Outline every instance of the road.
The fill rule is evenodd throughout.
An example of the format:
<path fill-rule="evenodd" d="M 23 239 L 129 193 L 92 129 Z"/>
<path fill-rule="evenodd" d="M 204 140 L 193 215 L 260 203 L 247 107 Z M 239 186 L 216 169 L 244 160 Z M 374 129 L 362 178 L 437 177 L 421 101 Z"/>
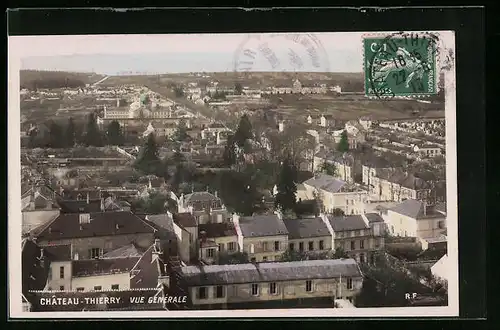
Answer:
<path fill-rule="evenodd" d="M 109 78 L 111 76 L 105 76 L 104 78 L 100 80 L 93 84 L 92 85 L 92 86 L 96 86 Z"/>

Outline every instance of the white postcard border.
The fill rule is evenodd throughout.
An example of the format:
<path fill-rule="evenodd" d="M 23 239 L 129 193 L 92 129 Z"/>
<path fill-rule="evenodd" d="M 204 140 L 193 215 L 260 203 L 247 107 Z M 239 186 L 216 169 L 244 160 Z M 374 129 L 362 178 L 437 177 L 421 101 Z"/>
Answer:
<path fill-rule="evenodd" d="M 455 62 L 445 73 L 446 168 L 447 190 L 447 218 L 448 252 L 450 275 L 448 282 L 448 306 L 436 307 L 420 307 L 333 309 L 276 309 L 260 310 L 160 311 L 92 312 L 22 312 L 21 253 L 22 231 L 20 167 L 20 114 L 19 73 L 21 66 L 21 58 L 29 54 L 30 49 L 37 49 L 29 40 L 46 37 L 17 36 L 8 38 L 8 84 L 9 88 L 8 95 L 8 266 L 9 312 L 10 318 L 31 319 L 42 319 L 117 318 L 121 319 L 142 318 L 235 318 L 239 317 L 250 318 L 301 317 L 340 317 L 344 318 L 355 317 L 377 318 L 384 317 L 392 318 L 403 317 L 455 317 L 459 315 L 458 240 L 457 158 L 456 141 L 456 105 Z M 61 47 L 51 49 L 52 55 L 66 55 L 72 51 L 86 49 L 85 53 L 99 53 L 103 54 L 114 53 L 112 49 L 102 42 L 103 37 L 111 36 L 49 36 L 49 38 L 62 38 Z M 446 50 L 451 49 L 455 55 L 455 34 L 451 31 L 438 31 Z M 73 37 L 80 42 L 67 43 L 67 40 Z M 129 38 L 145 38 L 140 35 L 133 35 Z M 360 43 L 356 38 L 352 43 Z M 123 34 L 117 37 L 123 38 Z M 46 49 L 44 55 L 48 55 Z M 320 35 L 327 33 L 316 33 Z"/>

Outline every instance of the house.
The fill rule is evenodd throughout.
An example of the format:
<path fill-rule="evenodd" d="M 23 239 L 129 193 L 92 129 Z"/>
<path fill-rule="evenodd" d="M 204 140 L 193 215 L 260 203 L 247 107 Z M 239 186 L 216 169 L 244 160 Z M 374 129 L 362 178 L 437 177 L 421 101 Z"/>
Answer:
<path fill-rule="evenodd" d="M 45 246 L 67 244 L 72 244 L 73 259 L 93 259 L 117 248 L 134 243 L 141 247 L 149 247 L 153 243 L 158 231 L 158 229 L 144 221 L 135 215 L 129 212 L 120 211 L 118 212 L 76 213 L 66 214 L 62 213 L 53 220 L 35 230 L 33 234 L 37 241 L 38 245 Z"/>
<path fill-rule="evenodd" d="M 163 255 L 159 239 L 139 256 L 118 256 L 113 258 L 73 259 L 71 253 L 71 245 L 48 246 L 43 249 L 48 253 L 51 263 L 45 291 L 102 291 L 157 288 L 163 281 L 168 284 L 168 278 L 165 274 L 165 267 L 163 261 Z"/>
<path fill-rule="evenodd" d="M 333 308 L 335 298 L 344 298 L 352 301 L 362 287 L 363 276 L 356 262 L 351 259 L 338 259 L 334 260 L 311 260 L 295 262 L 258 263 L 225 265 L 193 266 L 181 267 L 178 271 L 178 278 L 171 277 L 171 286 L 181 286 L 188 292 L 192 309 L 246 309 L 269 308 L 281 306 L 328 307 Z"/>
<path fill-rule="evenodd" d="M 373 264 L 374 252 L 381 250 L 384 246 L 384 224 L 383 220 L 378 214 L 370 213 L 370 214 L 339 216 L 328 215 L 323 217 L 324 222 L 329 226 L 333 234 L 332 245 L 335 250 L 339 248 L 343 250 L 352 258 L 361 263 L 369 262 Z"/>
<path fill-rule="evenodd" d="M 191 212 L 181 212 L 173 214 L 173 227 L 175 235 L 177 240 L 178 246 L 178 254 L 182 262 L 188 263 L 195 259 L 198 259 L 200 255 L 200 248 L 198 245 L 198 226 L 199 224 L 194 216 Z"/>
<path fill-rule="evenodd" d="M 295 251 L 311 253 L 317 253 L 332 250 L 332 235 L 327 226 L 321 217 L 312 217 L 310 218 L 284 219 L 283 221 L 288 231 L 288 249 L 291 251 Z"/>
<path fill-rule="evenodd" d="M 332 153 L 324 151 L 319 151 L 314 157 L 313 162 L 313 166 L 314 172 L 321 171 L 324 164 L 332 164 L 335 168 L 335 172 L 333 176 L 338 179 L 342 180 L 348 183 L 354 183 L 354 159 L 346 155 L 344 156 L 336 155 Z"/>
<path fill-rule="evenodd" d="M 373 184 L 373 180 L 372 178 L 377 176 L 381 171 L 386 171 L 394 170 L 387 160 L 379 158 L 365 162 L 362 166 L 362 184 L 368 187 L 370 193 L 373 193 L 375 185 Z"/>
<path fill-rule="evenodd" d="M 52 220 L 59 215 L 60 211 L 55 201 L 55 193 L 44 186 L 33 186 L 29 188 L 21 195 L 22 219 L 22 234 L 27 234 L 33 229 Z"/>
<path fill-rule="evenodd" d="M 238 238 L 236 230 L 232 223 L 208 223 L 198 225 L 201 251 L 201 260 L 208 264 L 216 263 L 220 254 L 231 254 L 239 251 Z"/>
<path fill-rule="evenodd" d="M 435 210 L 434 205 L 428 205 L 427 202 L 413 199 L 408 199 L 393 207 L 387 210 L 387 214 L 384 215 L 384 219 L 387 224 L 389 234 L 396 236 L 415 237 L 424 239 L 438 237 L 445 233 L 446 229 L 446 216 Z"/>
<path fill-rule="evenodd" d="M 431 189 L 430 183 L 412 174 L 400 169 L 390 169 L 388 170 L 378 169 L 376 176 L 372 176 L 370 180 L 370 184 L 373 197 L 380 201 L 394 201 L 401 202 L 407 199 L 413 199 L 424 200 L 429 197 Z"/>
<path fill-rule="evenodd" d="M 228 221 L 230 218 L 222 201 L 217 195 L 216 191 L 214 195 L 208 192 L 195 192 L 186 195 L 182 194 L 179 199 L 178 204 L 179 212 L 192 212 L 198 223 L 201 224 L 214 222 L 219 223 Z"/>
<path fill-rule="evenodd" d="M 331 213 L 336 209 L 340 209 L 346 214 L 360 214 L 364 213 L 365 204 L 368 199 L 368 193 L 361 186 L 354 184 L 349 184 L 346 182 L 329 175 L 321 173 L 303 182 L 301 186 L 298 186 L 297 193 L 297 198 L 305 200 L 315 198 L 321 203 L 324 212 Z M 298 190 L 303 187 L 303 190 Z"/>
<path fill-rule="evenodd" d="M 234 213 L 233 221 L 238 237 L 239 251 L 248 253 L 251 262 L 262 262 L 278 260 L 288 247 L 288 231 L 282 219 L 277 214 L 267 215 L 256 215 L 248 217 L 240 217 Z"/>

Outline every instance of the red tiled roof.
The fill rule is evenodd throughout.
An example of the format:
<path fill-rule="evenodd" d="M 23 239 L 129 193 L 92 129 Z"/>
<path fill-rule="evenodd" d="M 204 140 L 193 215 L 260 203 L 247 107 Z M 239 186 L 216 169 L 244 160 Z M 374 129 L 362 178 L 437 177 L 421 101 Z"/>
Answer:
<path fill-rule="evenodd" d="M 72 273 L 73 277 L 78 277 L 99 275 L 120 273 L 127 272 L 131 271 L 140 259 L 140 257 L 128 257 L 124 258 L 100 259 L 74 260 L 72 266 Z"/>
<path fill-rule="evenodd" d="M 80 225 L 79 214 L 61 214 L 48 224 L 36 237 L 40 240 L 52 240 L 101 236 L 122 235 L 146 233 L 154 233 L 155 229 L 130 212 L 121 211 L 119 212 L 110 212 L 90 213 L 91 222 Z"/>

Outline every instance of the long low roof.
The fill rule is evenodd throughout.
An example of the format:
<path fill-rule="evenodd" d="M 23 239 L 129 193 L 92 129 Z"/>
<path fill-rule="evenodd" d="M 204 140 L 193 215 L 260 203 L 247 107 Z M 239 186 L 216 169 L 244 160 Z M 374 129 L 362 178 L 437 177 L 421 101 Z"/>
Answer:
<path fill-rule="evenodd" d="M 351 259 L 329 259 L 327 260 L 312 260 L 288 262 L 270 263 L 221 265 L 197 266 L 189 266 L 181 268 L 181 272 L 184 279 L 188 286 L 221 285 L 251 283 L 288 281 L 297 280 L 306 280 L 336 278 L 341 276 L 346 277 L 360 277 L 362 274 L 355 260 Z"/>

